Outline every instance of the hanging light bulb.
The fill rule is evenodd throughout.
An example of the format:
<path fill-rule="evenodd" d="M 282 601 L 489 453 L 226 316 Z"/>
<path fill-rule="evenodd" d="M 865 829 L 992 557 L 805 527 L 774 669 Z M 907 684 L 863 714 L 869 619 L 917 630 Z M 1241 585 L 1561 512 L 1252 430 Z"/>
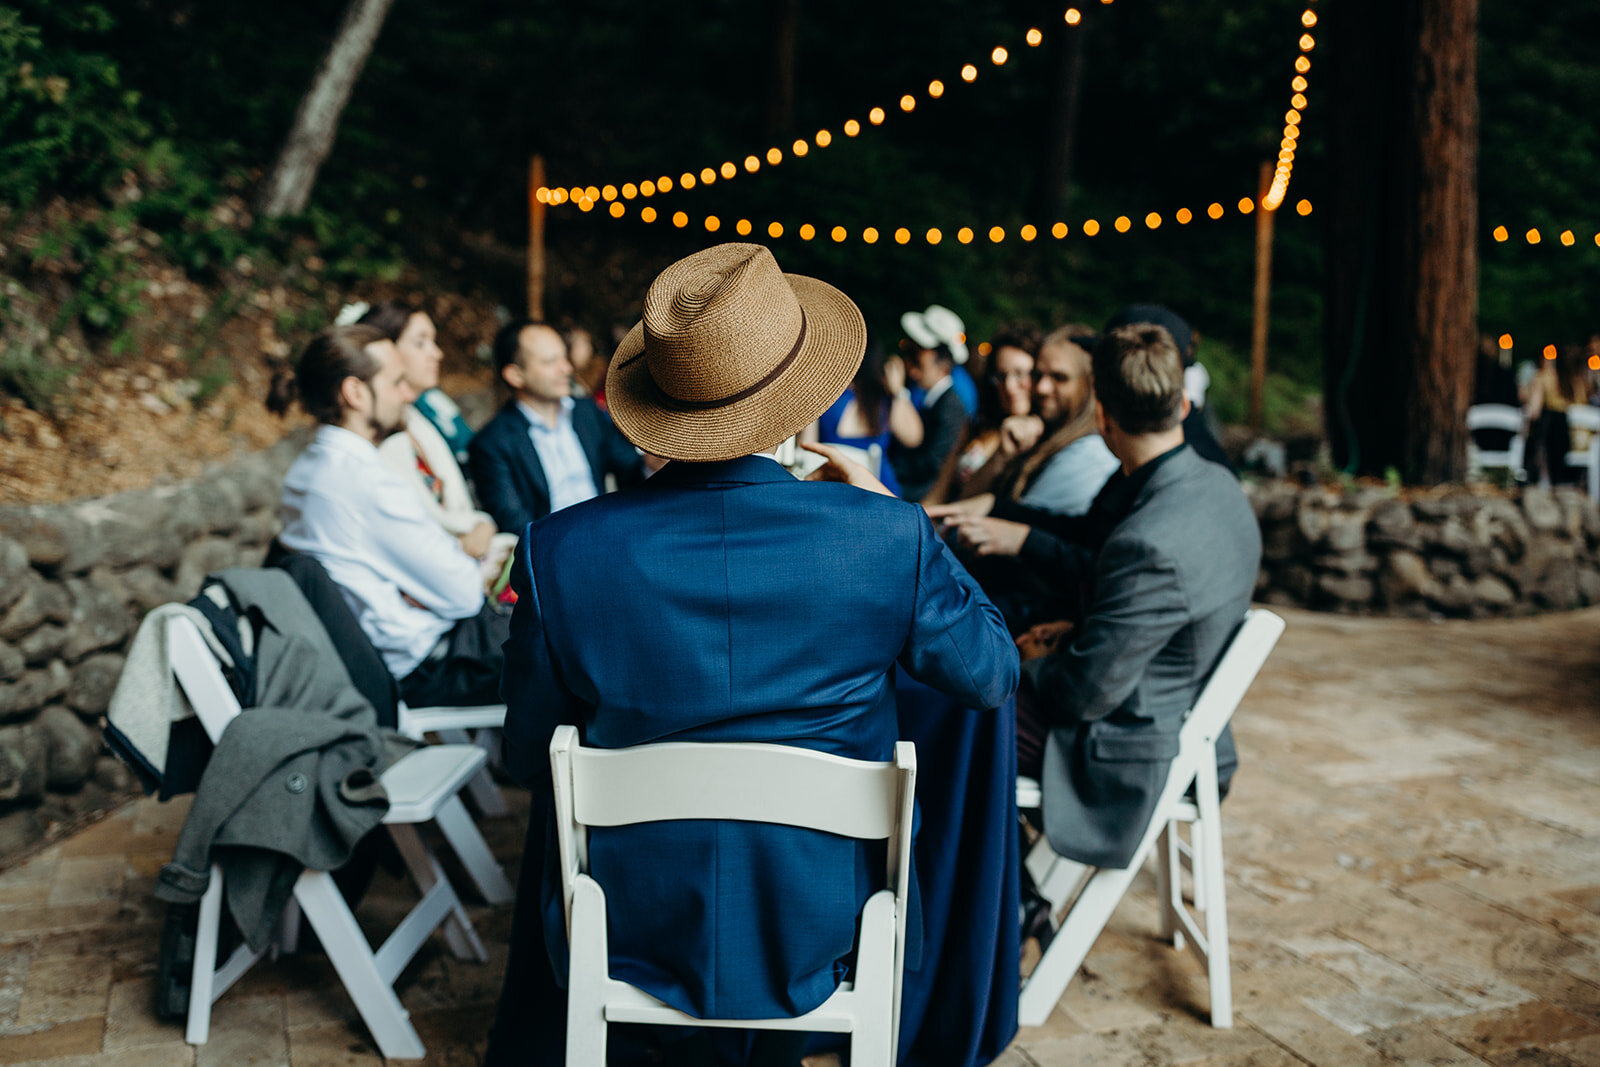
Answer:
<path fill-rule="evenodd" d="M 1224 213 L 1224 209 L 1222 205 L 1215 202 L 1208 207 L 1207 212 L 1208 216 L 1213 219 L 1220 219 Z"/>
<path fill-rule="evenodd" d="M 737 233 L 742 236 L 748 236 L 752 231 L 752 225 L 750 220 L 742 218 L 736 221 L 735 228 Z"/>
<path fill-rule="evenodd" d="M 1296 205 L 1296 212 L 1301 216 L 1307 216 L 1312 213 L 1313 207 L 1310 201 L 1302 198 Z"/>
<path fill-rule="evenodd" d="M 803 139 L 796 139 L 791 146 L 791 150 L 794 155 L 798 157 L 804 157 L 809 151 L 809 143 Z"/>
<path fill-rule="evenodd" d="M 1031 224 L 1025 224 L 1019 230 L 1019 237 L 1026 242 L 1031 242 L 1037 237 L 1037 230 L 1035 226 Z"/>
<path fill-rule="evenodd" d="M 668 176 L 661 176 L 656 183 L 658 191 L 664 194 L 670 192 L 673 187 L 673 180 Z"/>
<path fill-rule="evenodd" d="M 1036 28 L 1030 28 L 1026 33 L 1025 38 L 1029 46 L 1036 47 L 1040 45 L 1042 41 L 1042 32 Z"/>
<path fill-rule="evenodd" d="M 780 149 L 776 147 L 772 147 L 767 150 L 765 157 L 768 164 L 775 166 L 781 163 L 784 155 Z"/>
<path fill-rule="evenodd" d="M 1064 20 L 1068 25 L 1077 26 L 1081 21 L 1082 16 L 1080 11 L 1075 8 L 1070 8 L 1065 11 Z"/>
<path fill-rule="evenodd" d="M 1100 230 L 1100 225 L 1096 219 L 1086 219 L 1081 228 L 1084 234 L 1091 237 L 1096 236 Z"/>
<path fill-rule="evenodd" d="M 904 245 L 910 242 L 911 236 L 910 231 L 905 227 L 895 229 L 894 238 L 897 244 Z"/>
<path fill-rule="evenodd" d="M 718 217 L 713 215 L 707 217 L 704 221 L 704 226 L 707 232 L 716 232 L 720 227 L 720 221 Z"/>
<path fill-rule="evenodd" d="M 861 127 L 857 120 L 851 119 L 846 121 L 843 128 L 847 136 L 854 137 L 859 134 Z"/>
<path fill-rule="evenodd" d="M 936 99 L 942 97 L 945 88 L 942 81 L 935 79 L 929 83 L 928 90 L 929 96 Z"/>
<path fill-rule="evenodd" d="M 885 118 L 885 111 L 880 107 L 873 107 L 869 112 L 869 121 L 874 125 L 881 125 Z"/>
<path fill-rule="evenodd" d="M 863 241 L 868 244 L 875 244 L 879 238 L 879 232 L 876 228 L 868 226 L 864 229 L 862 235 Z"/>
<path fill-rule="evenodd" d="M 620 218 L 624 215 L 626 208 L 621 202 L 612 202 L 608 210 L 611 217 L 616 218 Z"/>
<path fill-rule="evenodd" d="M 942 232 L 937 228 L 929 228 L 926 232 L 926 240 L 931 245 L 938 245 L 942 239 Z"/>
<path fill-rule="evenodd" d="M 992 50 L 990 58 L 993 64 L 997 66 L 1003 65 L 1008 60 L 1008 51 L 1002 46 L 997 46 Z"/>
<path fill-rule="evenodd" d="M 1131 220 L 1126 216 L 1118 216 L 1114 221 L 1113 225 L 1116 231 L 1120 233 L 1126 233 L 1131 227 Z"/>
<path fill-rule="evenodd" d="M 708 185 L 714 183 L 717 177 L 717 172 L 712 168 L 706 167 L 701 170 L 699 177 L 702 184 Z"/>
<path fill-rule="evenodd" d="M 978 73 L 977 68 L 971 64 L 966 64 L 961 69 L 960 75 L 964 82 L 972 83 L 976 80 Z"/>
<path fill-rule="evenodd" d="M 769 236 L 773 238 L 778 238 L 783 235 L 784 229 L 781 223 L 775 221 L 770 223 L 767 229 Z"/>
<path fill-rule="evenodd" d="M 1145 225 L 1151 230 L 1155 230 L 1159 228 L 1162 223 L 1162 217 L 1157 213 L 1152 211 L 1145 216 Z"/>
<path fill-rule="evenodd" d="M 1181 225 L 1186 225 L 1193 219 L 1193 213 L 1186 207 L 1178 210 L 1174 216 L 1177 222 Z"/>
<path fill-rule="evenodd" d="M 678 228 L 683 228 L 687 225 L 688 217 L 686 213 L 680 210 L 674 213 L 672 220 L 673 225 Z"/>
<path fill-rule="evenodd" d="M 680 187 L 685 190 L 692 190 L 696 184 L 696 178 L 694 174 L 686 172 L 680 176 L 679 183 Z"/>
<path fill-rule="evenodd" d="M 723 179 L 731 179 L 735 177 L 737 173 L 737 166 L 731 161 L 725 161 L 720 168 L 720 174 Z"/>
<path fill-rule="evenodd" d="M 653 222 L 657 216 L 657 210 L 652 206 L 648 205 L 642 208 L 640 217 L 644 222 L 649 223 Z"/>
<path fill-rule="evenodd" d="M 745 158 L 743 163 L 745 170 L 750 173 L 756 173 L 760 168 L 761 164 L 759 159 L 755 155 L 750 155 Z"/>
<path fill-rule="evenodd" d="M 900 98 L 899 105 L 902 111 L 908 113 L 913 111 L 916 105 L 915 97 L 907 93 Z"/>
<path fill-rule="evenodd" d="M 957 231 L 957 239 L 962 245 L 970 244 L 974 237 L 974 232 L 971 228 L 963 226 Z"/>
<path fill-rule="evenodd" d="M 801 225 L 797 232 L 799 237 L 803 240 L 811 240 L 815 235 L 815 227 L 808 223 Z"/>
<path fill-rule="evenodd" d="M 1000 226 L 996 225 L 990 228 L 988 235 L 992 243 L 999 243 L 1003 241 L 1005 236 L 1005 230 Z"/>
<path fill-rule="evenodd" d="M 817 146 L 823 148 L 828 147 L 831 143 L 832 137 L 830 132 L 826 128 L 818 131 L 814 138 Z"/>
<path fill-rule="evenodd" d="M 1061 221 L 1056 221 L 1051 228 L 1051 233 L 1053 237 L 1059 240 L 1065 238 L 1069 232 L 1069 228 L 1067 224 Z"/>

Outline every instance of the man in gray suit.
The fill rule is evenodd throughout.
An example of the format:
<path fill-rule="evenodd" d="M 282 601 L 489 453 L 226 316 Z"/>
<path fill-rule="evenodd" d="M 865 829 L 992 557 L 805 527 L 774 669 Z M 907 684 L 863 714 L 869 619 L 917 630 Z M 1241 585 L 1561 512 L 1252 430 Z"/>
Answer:
<path fill-rule="evenodd" d="M 1101 433 L 1122 466 L 1095 503 L 1118 519 L 1093 562 L 1088 612 L 1067 643 L 1025 665 L 1018 709 L 1019 768 L 1042 782 L 1044 831 L 1057 854 L 1096 867 L 1125 867 L 1131 860 L 1176 756 L 1182 721 L 1246 613 L 1260 562 L 1260 537 L 1252 510 L 1233 475 L 1202 459 L 1185 444 L 1182 422 L 1189 406 L 1184 390 L 1182 358 L 1168 331 L 1157 325 L 1137 324 L 1112 329 L 1094 346 L 1093 367 Z M 1230 733 L 1218 740 L 1219 773 L 1225 783 L 1237 761 Z"/>

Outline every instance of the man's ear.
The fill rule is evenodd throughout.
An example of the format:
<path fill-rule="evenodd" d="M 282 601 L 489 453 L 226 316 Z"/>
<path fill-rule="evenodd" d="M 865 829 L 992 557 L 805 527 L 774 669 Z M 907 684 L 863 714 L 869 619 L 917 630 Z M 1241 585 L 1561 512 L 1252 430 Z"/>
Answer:
<path fill-rule="evenodd" d="M 342 409 L 349 411 L 364 412 L 370 410 L 372 397 L 368 384 L 353 376 L 347 376 L 342 380 L 339 390 L 339 397 Z"/>
<path fill-rule="evenodd" d="M 1107 435 L 1108 420 L 1101 403 L 1096 397 L 1093 401 L 1095 421 L 1097 430 L 1103 438 Z"/>
<path fill-rule="evenodd" d="M 1184 392 L 1181 397 L 1180 416 L 1180 422 L 1188 417 L 1191 411 L 1192 406 L 1190 398 L 1187 392 Z"/>
<path fill-rule="evenodd" d="M 515 363 L 509 363 L 501 369 L 500 374 L 504 382 L 514 391 L 520 391 L 524 389 L 526 381 L 520 366 Z"/>

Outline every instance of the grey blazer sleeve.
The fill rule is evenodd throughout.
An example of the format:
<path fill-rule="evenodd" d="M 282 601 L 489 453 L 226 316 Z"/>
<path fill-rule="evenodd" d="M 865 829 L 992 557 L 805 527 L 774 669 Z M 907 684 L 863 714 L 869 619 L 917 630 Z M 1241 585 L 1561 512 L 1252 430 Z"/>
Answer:
<path fill-rule="evenodd" d="M 1103 549 L 1096 569 L 1094 593 L 1087 618 L 1071 644 L 1023 666 L 1026 679 L 1051 725 L 1069 725 L 1104 718 L 1128 700 L 1157 654 L 1190 619 L 1187 601 L 1174 564 L 1145 542 L 1130 538 L 1112 538 Z"/>

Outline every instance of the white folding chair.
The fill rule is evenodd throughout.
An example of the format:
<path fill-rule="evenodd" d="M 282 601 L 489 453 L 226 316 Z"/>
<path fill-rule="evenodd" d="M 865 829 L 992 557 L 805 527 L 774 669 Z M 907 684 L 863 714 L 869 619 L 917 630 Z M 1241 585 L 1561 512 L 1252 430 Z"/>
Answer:
<path fill-rule="evenodd" d="M 550 747 L 558 832 L 558 843 L 570 947 L 567 1067 L 601 1067 L 606 1061 L 607 1024 L 629 1023 L 850 1033 L 852 1062 L 859 1067 L 889 1067 L 894 1063 L 899 1018 L 916 764 L 913 744 L 898 742 L 893 763 L 863 762 L 785 745 L 668 743 L 613 750 L 580 747 L 574 726 L 558 727 Z M 800 1017 L 757 1020 L 697 1019 L 667 1005 L 634 986 L 610 977 L 604 889 L 588 875 L 586 827 L 706 818 L 742 820 L 811 828 L 859 839 L 888 841 L 888 887 L 871 896 L 862 912 L 855 975 L 820 1006 Z"/>
<path fill-rule="evenodd" d="M 509 809 L 489 770 L 489 764 L 498 754 L 507 706 L 500 704 L 479 706 L 410 708 L 402 700 L 398 707 L 398 732 L 417 741 L 432 733 L 446 744 L 474 745 L 485 753 L 486 761 L 467 782 L 465 792 L 482 816 L 495 817 L 509 815 Z M 439 822 L 440 829 L 484 900 L 493 905 L 511 902 L 516 892 L 475 827 L 468 822 L 468 833 L 463 833 L 452 818 Z"/>
<path fill-rule="evenodd" d="M 443 926 L 448 947 L 457 958 L 486 961 L 486 953 L 454 889 L 418 833 L 415 824 L 430 820 L 478 835 L 457 794 L 484 763 L 485 753 L 475 746 L 445 745 L 421 748 L 403 757 L 380 777 L 391 804 L 383 821 L 423 897 L 374 953 L 329 872 L 304 870 L 296 881 L 285 926 L 292 944 L 295 906 L 310 923 L 383 1055 L 390 1059 L 421 1059 L 425 1050 L 392 985 L 436 927 Z M 263 955 L 244 943 L 219 968 L 217 952 L 224 888 L 222 870 L 213 863 L 209 885 L 200 904 L 186 1033 L 188 1043 L 200 1046 L 208 1040 L 211 1005 Z M 168 652 L 171 668 L 209 737 L 216 743 L 241 710 L 203 637 L 190 619 L 176 616 L 168 621 Z"/>
<path fill-rule="evenodd" d="M 1568 408 L 1567 415 L 1569 428 L 1573 431 L 1585 431 L 1589 434 L 1586 448 L 1568 452 L 1565 459 L 1568 466 L 1586 468 L 1588 492 L 1592 500 L 1600 501 L 1600 408 L 1587 405 L 1573 405 Z"/>
<path fill-rule="evenodd" d="M 1470 406 L 1466 414 L 1468 473 L 1469 480 L 1479 480 L 1485 468 L 1507 468 L 1517 481 L 1525 480 L 1525 447 L 1524 416 L 1521 409 L 1513 405 L 1497 404 L 1481 404 Z M 1499 450 L 1480 449 L 1475 443 L 1471 433 L 1480 430 L 1506 431 L 1514 434 L 1506 449 Z"/>
<path fill-rule="evenodd" d="M 1232 1027 L 1231 986 L 1215 743 L 1284 630 L 1284 619 L 1264 609 L 1251 609 L 1203 690 L 1180 731 L 1180 749 L 1133 859 L 1125 869 L 1092 868 L 1056 855 L 1042 835 L 1026 859 L 1030 873 L 1054 912 L 1076 896 L 1060 928 L 1021 989 L 1018 1022 L 1028 1026 L 1043 1026 L 1143 863 L 1158 841 L 1158 890 L 1162 934 L 1180 948 L 1187 942 L 1208 972 L 1211 1024 L 1218 1029 Z M 1020 809 L 1039 808 L 1042 798 L 1040 783 L 1021 777 L 1017 802 Z M 1184 904 L 1180 872 L 1185 865 L 1192 871 L 1194 909 L 1204 912 L 1203 927 Z M 1190 823 L 1190 841 L 1183 842 L 1179 828 Z M 1192 785 L 1195 799 L 1185 799 Z"/>

